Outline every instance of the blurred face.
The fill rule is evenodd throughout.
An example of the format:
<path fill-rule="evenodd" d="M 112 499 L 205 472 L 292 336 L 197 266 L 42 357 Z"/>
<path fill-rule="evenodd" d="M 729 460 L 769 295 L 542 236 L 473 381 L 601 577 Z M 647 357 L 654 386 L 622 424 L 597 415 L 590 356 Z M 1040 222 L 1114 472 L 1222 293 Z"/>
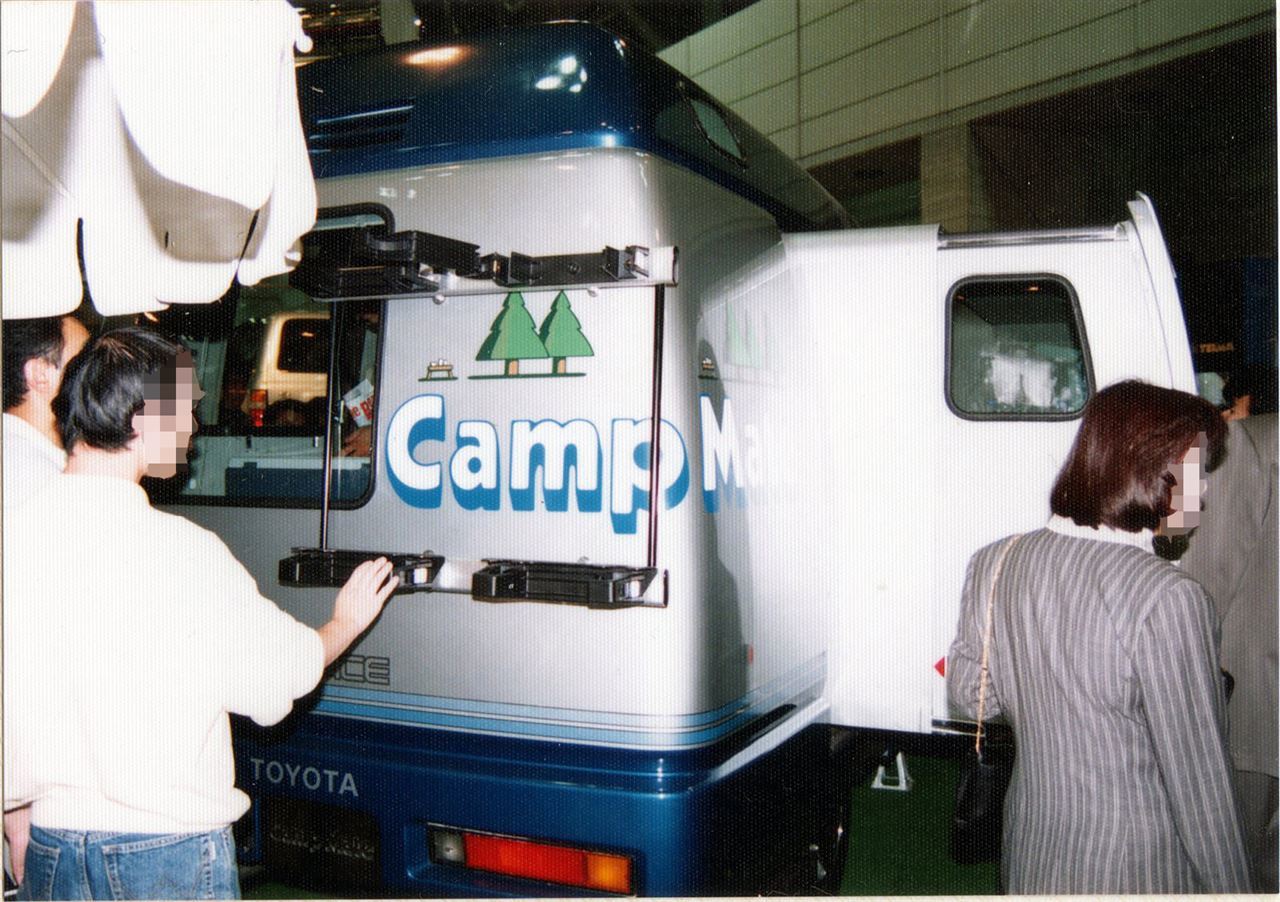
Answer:
<path fill-rule="evenodd" d="M 189 352 L 184 350 L 177 357 L 176 385 L 172 386 L 156 383 L 147 385 L 143 410 L 133 417 L 133 430 L 141 438 L 145 465 L 145 475 L 160 478 L 174 477 L 186 463 L 187 450 L 197 426 L 193 408 L 204 395 L 196 379 L 192 358 Z"/>
<path fill-rule="evenodd" d="M 1167 535 L 1179 535 L 1188 533 L 1198 525 L 1202 498 L 1206 484 L 1203 478 L 1203 463 L 1207 438 L 1202 432 L 1197 440 L 1171 469 L 1176 481 L 1173 487 L 1171 499 L 1172 513 L 1161 521 L 1162 532 Z"/>

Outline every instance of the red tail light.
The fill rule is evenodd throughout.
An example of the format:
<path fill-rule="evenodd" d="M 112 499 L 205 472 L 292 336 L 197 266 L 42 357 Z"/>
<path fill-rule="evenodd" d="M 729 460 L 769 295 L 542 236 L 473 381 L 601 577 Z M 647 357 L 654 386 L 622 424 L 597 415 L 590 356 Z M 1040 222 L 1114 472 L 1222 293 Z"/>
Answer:
<path fill-rule="evenodd" d="M 253 389 L 248 392 L 248 414 L 251 418 L 252 426 L 260 429 L 263 425 L 264 416 L 267 405 L 267 389 Z"/>
<path fill-rule="evenodd" d="M 453 830 L 445 828 L 432 828 L 431 839 L 435 860 L 452 862 L 472 869 L 628 895 L 633 892 L 631 859 L 625 856 L 510 837 Z"/>

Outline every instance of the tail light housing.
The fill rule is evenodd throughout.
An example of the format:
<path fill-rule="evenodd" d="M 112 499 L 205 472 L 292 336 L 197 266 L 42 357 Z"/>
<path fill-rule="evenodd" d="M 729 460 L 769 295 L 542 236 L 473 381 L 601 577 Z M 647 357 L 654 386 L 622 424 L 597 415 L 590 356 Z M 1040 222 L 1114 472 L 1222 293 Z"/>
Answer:
<path fill-rule="evenodd" d="M 265 412 L 267 405 L 268 394 L 266 389 L 253 389 L 248 392 L 247 412 L 255 429 L 263 426 Z"/>
<path fill-rule="evenodd" d="M 474 870 L 620 894 L 634 894 L 634 878 L 631 858 L 624 855 L 566 845 L 546 843 L 525 838 L 477 832 L 433 825 L 428 832 L 432 860 L 439 864 L 450 864 Z"/>

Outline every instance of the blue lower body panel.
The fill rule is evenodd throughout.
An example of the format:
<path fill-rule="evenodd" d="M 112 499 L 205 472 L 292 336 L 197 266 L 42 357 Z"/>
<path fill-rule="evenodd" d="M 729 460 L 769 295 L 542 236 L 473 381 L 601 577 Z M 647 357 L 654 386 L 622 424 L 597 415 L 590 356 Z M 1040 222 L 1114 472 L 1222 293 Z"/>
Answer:
<path fill-rule="evenodd" d="M 271 731 L 236 724 L 237 783 L 253 798 L 253 807 L 239 827 L 241 861 L 264 861 L 273 874 L 330 888 L 353 887 L 442 896 L 537 896 L 578 894 L 571 887 L 474 871 L 432 859 L 428 834 L 432 824 L 625 855 L 632 859 L 633 892 L 652 896 L 759 892 L 768 887 L 773 875 L 809 847 L 812 817 L 831 793 L 828 726 L 819 722 L 795 730 L 796 709 L 789 706 L 710 746 L 673 752 L 625 749 L 454 732 L 310 715 Z"/>

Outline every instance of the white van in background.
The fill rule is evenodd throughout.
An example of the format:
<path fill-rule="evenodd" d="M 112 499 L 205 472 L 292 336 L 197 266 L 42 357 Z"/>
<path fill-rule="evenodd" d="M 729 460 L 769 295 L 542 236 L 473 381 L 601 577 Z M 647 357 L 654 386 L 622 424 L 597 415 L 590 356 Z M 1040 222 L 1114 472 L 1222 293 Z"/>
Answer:
<path fill-rule="evenodd" d="M 330 349 L 329 316 L 326 311 L 292 311 L 285 313 L 275 313 L 268 317 L 263 327 L 260 356 L 249 381 L 243 410 L 258 424 L 289 419 L 299 422 L 306 405 L 316 399 L 323 399 L 327 394 Z"/>

